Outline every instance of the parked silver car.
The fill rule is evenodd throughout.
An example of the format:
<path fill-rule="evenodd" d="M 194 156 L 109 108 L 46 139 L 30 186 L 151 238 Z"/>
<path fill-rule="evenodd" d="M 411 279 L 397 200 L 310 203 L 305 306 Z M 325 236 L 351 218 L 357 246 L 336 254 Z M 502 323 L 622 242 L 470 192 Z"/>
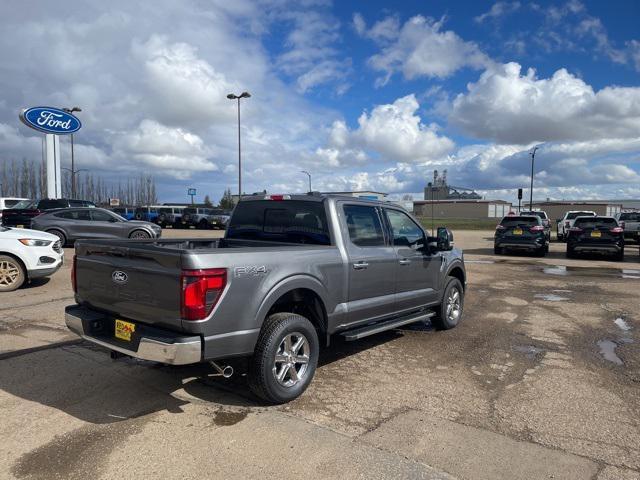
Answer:
<path fill-rule="evenodd" d="M 159 238 L 162 231 L 161 227 L 153 223 L 133 220 L 129 221 L 114 212 L 100 208 L 72 208 L 56 210 L 40 215 L 33 219 L 31 228 L 51 233 L 59 237 L 62 245 L 68 244 L 80 239 L 97 239 L 120 238 L 142 239 Z"/>

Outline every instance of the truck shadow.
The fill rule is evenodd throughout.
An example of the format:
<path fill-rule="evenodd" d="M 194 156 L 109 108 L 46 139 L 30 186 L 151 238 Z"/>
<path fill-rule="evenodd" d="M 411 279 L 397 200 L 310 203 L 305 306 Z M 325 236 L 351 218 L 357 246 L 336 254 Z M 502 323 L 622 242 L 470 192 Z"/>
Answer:
<path fill-rule="evenodd" d="M 214 376 L 214 368 L 207 364 L 188 366 L 170 366 L 128 358 L 112 361 L 106 351 L 87 342 L 70 345 L 62 344 L 24 354 L 18 351 L 4 356 L 0 362 L 0 399 L 4 404 L 12 396 L 59 410 L 78 419 L 94 424 L 108 424 L 127 420 L 162 411 L 178 414 L 184 412 L 183 407 L 195 401 L 210 403 L 212 407 L 252 408 L 269 406 L 254 396 L 249 389 L 246 374 L 248 363 L 247 359 L 238 359 L 228 362 L 237 371 L 230 380 Z M 398 331 L 389 331 L 355 342 L 346 342 L 340 338 L 332 338 L 332 345 L 321 350 L 318 369 L 347 357 L 396 339 L 403 334 Z"/>

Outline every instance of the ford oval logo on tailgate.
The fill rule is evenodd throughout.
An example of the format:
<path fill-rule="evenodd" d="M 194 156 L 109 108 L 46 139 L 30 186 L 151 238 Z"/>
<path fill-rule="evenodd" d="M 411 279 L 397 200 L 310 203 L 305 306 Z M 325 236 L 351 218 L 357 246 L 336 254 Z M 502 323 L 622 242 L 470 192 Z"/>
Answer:
<path fill-rule="evenodd" d="M 116 270 L 112 274 L 112 278 L 113 282 L 117 284 L 122 285 L 126 284 L 128 280 L 128 276 L 125 272 Z"/>

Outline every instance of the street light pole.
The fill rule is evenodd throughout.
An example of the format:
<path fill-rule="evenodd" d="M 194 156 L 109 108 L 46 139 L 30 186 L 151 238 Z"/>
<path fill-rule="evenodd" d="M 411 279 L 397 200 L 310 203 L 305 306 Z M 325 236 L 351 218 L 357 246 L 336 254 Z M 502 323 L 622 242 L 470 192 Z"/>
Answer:
<path fill-rule="evenodd" d="M 530 191 L 530 206 L 529 210 L 533 212 L 532 202 L 533 192 L 533 188 L 534 166 L 535 156 L 537 149 L 538 151 L 538 147 L 536 146 L 529 152 L 531 157 L 531 170 Z"/>
<path fill-rule="evenodd" d="M 76 199 L 76 187 L 75 176 L 76 174 L 74 158 L 74 137 L 73 133 L 70 134 L 71 146 L 71 195 L 72 199 Z M 70 108 L 63 108 L 63 111 L 72 114 L 75 112 L 80 112 L 83 110 L 78 107 L 74 107 Z"/>
<path fill-rule="evenodd" d="M 227 98 L 231 100 L 237 100 L 237 107 L 238 129 L 238 201 L 240 201 L 242 195 L 241 178 L 241 132 L 240 127 L 241 123 L 240 102 L 240 98 L 249 98 L 251 97 L 250 93 L 245 91 L 239 95 L 231 94 L 231 93 L 227 95 Z"/>
<path fill-rule="evenodd" d="M 309 172 L 305 171 L 301 171 L 301 173 L 303 173 L 307 175 L 308 176 L 309 186 L 309 192 L 312 192 L 311 179 L 311 174 Z"/>

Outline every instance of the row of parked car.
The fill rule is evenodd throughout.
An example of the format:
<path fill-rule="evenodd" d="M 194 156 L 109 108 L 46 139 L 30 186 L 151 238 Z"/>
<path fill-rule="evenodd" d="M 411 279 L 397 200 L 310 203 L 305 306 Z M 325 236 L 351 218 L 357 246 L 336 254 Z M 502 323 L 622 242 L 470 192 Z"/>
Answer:
<path fill-rule="evenodd" d="M 114 212 L 129 220 L 142 220 L 158 224 L 163 228 L 169 227 L 178 228 L 188 228 L 193 227 L 201 229 L 225 229 L 231 213 L 227 210 L 216 208 L 175 206 L 163 205 L 161 206 L 129 207 L 117 207 L 111 208 Z"/>
<path fill-rule="evenodd" d="M 585 253 L 605 254 L 612 255 L 615 259 L 620 261 L 624 260 L 625 238 L 639 240 L 640 230 L 638 223 L 640 213 L 632 212 L 619 213 L 615 217 L 609 216 L 598 216 L 595 212 L 587 211 L 570 211 L 557 221 L 557 234 L 560 241 L 566 242 L 566 258 L 573 258 Z M 512 250 L 531 252 L 538 256 L 545 256 L 548 252 L 551 239 L 550 224 L 546 213 L 538 211 L 505 216 L 497 226 L 494 236 L 494 254 L 501 254 Z"/>

